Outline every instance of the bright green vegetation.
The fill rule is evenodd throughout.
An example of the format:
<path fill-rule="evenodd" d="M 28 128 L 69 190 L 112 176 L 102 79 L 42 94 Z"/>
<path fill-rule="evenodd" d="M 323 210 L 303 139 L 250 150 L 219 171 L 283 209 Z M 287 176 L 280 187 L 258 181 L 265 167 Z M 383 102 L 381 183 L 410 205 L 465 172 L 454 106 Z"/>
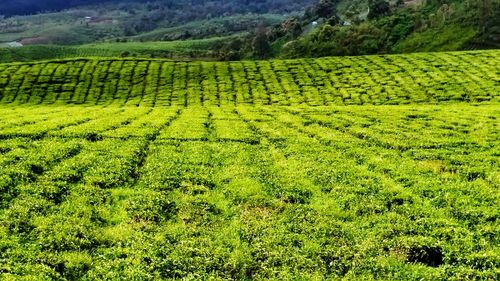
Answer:
<path fill-rule="evenodd" d="M 270 280 L 466 280 L 496 280 L 500 274 L 500 102 L 499 51 L 472 52 L 287 60 L 228 62 L 179 62 L 149 59 L 80 59 L 40 62 L 0 64 L 0 280 L 115 280 L 206 279 Z"/>
<path fill-rule="evenodd" d="M 39 60 L 93 57 L 118 57 L 122 56 L 127 57 L 158 58 L 176 58 L 205 57 L 209 58 L 215 56 L 213 50 L 215 44 L 234 38 L 233 37 L 216 37 L 207 39 L 170 41 L 164 42 L 131 42 L 109 43 L 101 43 L 73 46 L 45 45 L 34 45 L 15 48 L 4 48 L 0 47 L 0 62 L 29 62 Z"/>
<path fill-rule="evenodd" d="M 218 107 L 20 106 L 0 106 L 0 268 L 4 279 L 117 279 L 156 280 L 160 278 L 216 279 L 340 279 L 434 280 L 497 279 L 500 265 L 500 196 L 499 127 L 500 109 L 497 104 L 475 106 L 463 104 L 439 105 L 292 107 L 248 105 Z"/>
<path fill-rule="evenodd" d="M 406 40 L 394 46 L 394 50 L 397 52 L 409 52 L 416 50 L 426 52 L 437 50 L 457 50 L 464 49 L 468 42 L 472 40 L 477 33 L 477 31 L 472 28 L 466 28 L 450 25 L 449 26 L 445 26 L 440 29 L 430 30 L 424 32 L 411 34 Z"/>
<path fill-rule="evenodd" d="M 160 60 L 116 59 L 80 59 L 44 62 L 0 64 L 0 104 L 58 104 L 174 106 L 213 105 L 238 105 L 242 104 L 261 105 L 309 105 L 314 106 L 329 105 L 395 104 L 453 102 L 498 102 L 500 90 L 499 61 L 500 51 L 483 51 L 479 52 L 427 53 L 398 56 L 337 57 L 314 59 L 226 62 L 177 62 Z"/>

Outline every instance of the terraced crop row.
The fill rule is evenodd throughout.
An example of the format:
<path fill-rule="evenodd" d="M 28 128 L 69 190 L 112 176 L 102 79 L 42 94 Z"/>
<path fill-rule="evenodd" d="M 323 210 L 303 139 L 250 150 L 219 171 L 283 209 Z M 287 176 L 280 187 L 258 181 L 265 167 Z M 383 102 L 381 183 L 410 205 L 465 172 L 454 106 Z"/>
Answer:
<path fill-rule="evenodd" d="M 83 59 L 58 61 L 8 64 L 0 64 L 0 104 L 59 104 L 173 106 L 189 106 L 193 105 L 212 106 L 249 104 L 258 105 L 341 105 L 431 103 L 462 101 L 482 102 L 499 100 L 500 86 L 500 51 L 491 51 L 421 54 L 394 56 L 375 56 L 262 61 L 226 62 L 177 62 L 157 60 Z"/>
<path fill-rule="evenodd" d="M 170 278 L 203 279 L 359 279 L 494 280 L 498 275 L 500 219 L 499 205 L 500 167 L 498 151 L 500 144 L 500 111 L 497 105 L 455 105 L 389 106 L 272 107 L 266 106 L 208 107 L 97 107 L 67 106 L 15 107 L 0 104 L 0 272 L 6 279 L 130 279 L 153 280 Z"/>

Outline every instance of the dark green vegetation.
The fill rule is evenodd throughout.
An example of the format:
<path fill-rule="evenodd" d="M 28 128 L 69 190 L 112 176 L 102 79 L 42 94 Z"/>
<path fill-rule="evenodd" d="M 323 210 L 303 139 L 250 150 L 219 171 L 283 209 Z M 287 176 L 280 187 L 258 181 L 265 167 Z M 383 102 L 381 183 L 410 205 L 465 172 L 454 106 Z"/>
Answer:
<path fill-rule="evenodd" d="M 390 53 L 399 53 L 500 48 L 500 0 L 417 0 L 411 1 L 363 0 L 353 1 L 321 0 L 319 4 L 310 9 L 301 17 L 290 20 L 270 30 L 269 40 L 279 49 L 274 54 L 289 57 L 313 57 L 335 55 L 356 55 Z M 325 23 L 312 29 L 310 25 L 313 20 L 320 20 Z M 318 5 L 326 6 L 329 12 L 325 13 Z M 304 31 L 301 35 L 300 30 Z"/>
<path fill-rule="evenodd" d="M 21 48 L 0 48 L 0 62 L 30 62 L 34 60 L 64 59 L 71 58 L 97 57 L 101 58 L 110 57 L 114 58 L 119 57 L 161 58 L 178 59 L 200 58 L 213 59 L 218 59 L 222 54 L 216 49 L 222 42 L 233 39 L 231 37 L 217 37 L 208 39 L 161 42 L 132 42 L 110 43 L 101 43 L 73 46 L 40 45 L 30 46 L 25 46 Z"/>
<path fill-rule="evenodd" d="M 13 280 L 155 280 L 163 279 L 330 280 L 497 280 L 500 274 L 500 100 L 499 51 L 470 52 L 267 61 L 221 62 L 176 62 L 161 60 L 103 59 L 79 59 L 44 62 L 0 64 L 0 279 Z"/>
<path fill-rule="evenodd" d="M 162 41 L 197 39 L 219 36 L 224 36 L 253 30 L 261 24 L 270 25 L 279 23 L 289 15 L 302 12 L 314 0 L 271 0 L 257 1 L 235 0 L 230 1 L 218 0 L 207 1 L 203 0 L 159 0 L 153 1 L 119 0 L 117 1 L 99 1 L 103 3 L 92 5 L 90 1 L 85 6 L 80 3 L 69 10 L 47 13 L 51 9 L 45 9 L 43 13 L 34 15 L 0 18 L 0 42 L 18 41 L 26 45 L 43 44 L 75 45 L 107 41 L 141 40 Z M 0 3 L 0 15 L 7 10 L 2 8 L 6 1 Z M 14 4 L 19 7 L 23 6 L 16 0 Z M 63 3 L 68 1 L 58 1 Z"/>
<path fill-rule="evenodd" d="M 0 104 L 85 104 L 94 105 L 107 104 L 130 105 L 178 105 L 182 106 L 201 105 L 231 105 L 242 104 L 265 105 L 337 105 L 435 103 L 445 101 L 498 102 L 500 90 L 499 65 L 499 51 L 483 51 L 479 52 L 466 52 L 379 56 L 285 60 L 229 62 L 176 62 L 160 60 L 116 59 L 80 59 L 43 62 L 0 64 Z"/>
<path fill-rule="evenodd" d="M 287 0 L 233 0 L 229 1 L 217 0 L 46 0 L 42 1 L 34 0 L 5 0 L 0 3 L 0 15 L 8 16 L 61 10 L 74 7 L 88 7 L 93 4 L 99 4 L 105 7 L 118 7 L 131 10 L 143 7 L 150 9 L 159 9 L 167 10 L 165 16 L 170 16 L 169 20 L 176 20 L 176 17 L 184 18 L 188 16 L 196 17 L 214 16 L 218 16 L 225 13 L 266 13 L 270 11 L 283 12 L 288 12 L 296 10 L 301 10 L 303 6 L 310 4 L 314 0 L 297 0 L 293 1 Z"/>
<path fill-rule="evenodd" d="M 134 1 L 115 1 L 100 5 L 79 7 L 54 13 L 44 13 L 36 15 L 0 18 L 0 62 L 25 61 L 74 57 L 103 56 L 128 56 L 190 59 L 195 58 L 228 60 L 235 58 L 229 56 L 232 52 L 221 50 L 221 43 L 243 36 L 261 25 L 266 26 L 278 24 L 289 16 L 303 10 L 310 0 L 299 2 L 286 0 L 270 3 L 265 2 L 241 4 L 237 1 L 226 2 L 222 1 L 207 1 L 203 4 L 199 1 L 178 1 L 174 4 L 164 1 L 160 3 L 149 2 L 145 3 Z M 9 48 L 11 42 L 23 47 Z M 237 46 L 233 43 L 231 47 Z"/>
<path fill-rule="evenodd" d="M 113 2 L 113 0 L 49 0 L 40 1 L 34 0 L 4 0 L 0 5 L 0 10 L 2 15 L 6 16 L 19 15 L 29 14 L 41 12 L 62 10 L 68 8 L 80 5 L 87 5 L 92 4 L 109 2 Z M 137 3 L 142 0 L 136 0 Z"/>
<path fill-rule="evenodd" d="M 292 58 L 421 52 L 490 49 L 500 49 L 500 0 L 358 0 L 246 1 L 172 1 L 164 0 L 145 3 L 140 1 L 110 1 L 100 5 L 80 6 L 58 12 L 27 16 L 8 17 L 0 21 L 0 47 L 14 40 L 29 47 L 13 48 L 0 48 L 0 62 L 25 61 L 81 56 L 100 54 L 116 56 L 126 53 L 145 58 L 153 57 L 160 58 L 230 60 L 264 59 L 273 57 Z M 193 39 L 210 39 L 195 51 L 182 48 L 173 51 L 171 46 L 189 46 Z M 129 52 L 125 43 L 110 47 L 115 42 L 145 42 L 144 48 Z M 178 43 L 161 45 L 158 41 L 174 41 Z M 104 46 L 88 46 L 88 44 L 105 42 Z M 120 53 L 111 51 L 122 48 Z M 64 47 L 60 45 L 74 45 L 74 47 Z"/>

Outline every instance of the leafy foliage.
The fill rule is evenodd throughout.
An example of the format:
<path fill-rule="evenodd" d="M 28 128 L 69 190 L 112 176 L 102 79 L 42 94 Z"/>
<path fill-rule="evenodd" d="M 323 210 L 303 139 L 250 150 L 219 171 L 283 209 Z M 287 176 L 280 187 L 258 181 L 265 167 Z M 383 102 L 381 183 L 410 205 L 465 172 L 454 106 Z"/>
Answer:
<path fill-rule="evenodd" d="M 299 278 L 395 279 L 495 279 L 499 258 L 498 161 L 498 105 L 470 105 L 460 104 L 380 106 L 326 106 L 321 107 L 245 105 L 169 107 L 75 106 L 0 106 L 0 166 L 2 191 L 0 199 L 0 269 L 3 277 L 10 279 L 135 279 L 153 280 L 165 278 L 288 280 Z M 101 135 L 99 140 L 89 141 L 84 137 L 89 134 Z"/>
<path fill-rule="evenodd" d="M 56 280 L 250 279 L 255 280 L 366 279 L 429 280 L 496 279 L 500 257 L 499 163 L 500 129 L 498 51 L 467 52 L 288 60 L 221 62 L 190 62 L 147 59 L 84 59 L 0 64 L 0 256 L 0 271 L 3 279 Z"/>
<path fill-rule="evenodd" d="M 370 19 L 374 19 L 389 14 L 391 10 L 390 7 L 389 3 L 385 0 L 370 0 L 369 3 L 369 12 L 367 16 Z"/>
<path fill-rule="evenodd" d="M 218 16 L 228 12 L 245 13 L 251 12 L 265 13 L 271 10 L 278 11 L 291 11 L 297 6 L 304 6 L 312 1 L 265 0 L 257 1 L 234 0 L 230 1 L 212 0 L 208 1 L 200 0 L 183 1 L 173 0 L 78 0 L 47 0 L 43 1 L 31 0 L 4 0 L 0 5 L 0 11 L 5 15 L 27 14 L 48 11 L 56 11 L 73 7 L 86 6 L 99 3 L 128 5 L 129 6 L 137 3 L 151 7 L 160 6 L 176 11 L 177 15 L 181 13 L 189 13 L 196 10 L 202 15 L 211 14 Z"/>
<path fill-rule="evenodd" d="M 119 59 L 98 59 L 92 58 L 41 62 L 0 64 L 0 104 L 97 104 L 185 106 L 190 105 L 258 104 L 267 105 L 291 105 L 304 104 L 308 105 L 391 104 L 451 102 L 469 101 L 480 102 L 497 101 L 500 93 L 498 81 L 498 51 L 483 51 L 479 52 L 426 53 L 398 56 L 334 57 L 314 59 L 226 62 L 190 62 L 127 58 Z"/>
<path fill-rule="evenodd" d="M 277 24 L 290 15 L 300 12 L 315 0 L 302 0 L 298 1 L 282 0 L 247 1 L 243 0 L 232 1 L 214 0 L 207 1 L 197 0 L 182 1 L 172 0 L 156 0 L 152 1 L 134 0 L 76 1 L 32 1 L 24 0 L 24 2 L 38 2 L 32 5 L 24 5 L 23 1 L 8 1 L 0 2 L 0 44 L 16 41 L 24 45 L 35 45 L 39 44 L 48 45 L 77 45 L 100 42 L 147 41 L 167 41 L 208 38 L 232 35 L 252 31 L 261 24 L 270 25 Z M 1 14 L 11 15 L 6 5 L 24 13 L 41 12 L 33 15 L 5 17 Z M 53 9 L 59 10 L 57 6 L 63 8 L 71 5 L 72 9 L 53 12 L 47 12 Z"/>
<path fill-rule="evenodd" d="M 283 57 L 317 57 L 333 55 L 357 55 L 395 53 L 406 53 L 420 51 L 449 51 L 475 49 L 496 48 L 500 47 L 500 39 L 498 31 L 500 10 L 500 1 L 496 0 L 438 1 L 425 1 L 413 5 L 382 0 L 369 0 L 366 13 L 359 11 L 352 14 L 344 9 L 336 15 L 332 16 L 321 15 L 313 12 L 306 12 L 301 19 L 303 28 L 318 18 L 322 18 L 324 24 L 310 30 L 298 38 L 292 38 L 288 35 L 280 33 L 276 28 L 270 30 L 275 36 L 270 36 L 278 41 L 285 40 L 286 42 L 277 54 Z M 359 8 L 363 6 L 359 1 L 352 5 Z M 339 3 L 337 7 L 347 4 Z"/>

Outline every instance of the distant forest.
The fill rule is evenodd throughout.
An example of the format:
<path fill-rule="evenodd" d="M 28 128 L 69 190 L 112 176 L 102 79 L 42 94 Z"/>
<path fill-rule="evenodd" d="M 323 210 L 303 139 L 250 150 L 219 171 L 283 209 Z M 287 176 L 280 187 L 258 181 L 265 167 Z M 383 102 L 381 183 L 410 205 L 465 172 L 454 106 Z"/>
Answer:
<path fill-rule="evenodd" d="M 144 2 L 161 4 L 164 8 L 178 9 L 184 6 L 210 8 L 213 13 L 221 15 L 225 13 L 246 13 L 251 12 L 255 13 L 280 12 L 288 12 L 300 10 L 315 1 L 313 0 L 235 0 L 230 1 L 220 0 L 142 0 L 42 0 L 4 0 L 0 2 L 0 15 L 8 16 L 33 14 L 41 12 L 57 11 L 73 7 L 103 3 L 119 3 Z"/>
<path fill-rule="evenodd" d="M 76 6 L 107 2 L 114 2 L 111 0 L 46 0 L 42 1 L 38 0 L 5 0 L 0 2 L 0 14 L 7 16 L 31 14 L 40 12 L 49 11 L 55 11 L 64 9 Z M 119 2 L 117 0 L 113 0 L 116 2 Z"/>

